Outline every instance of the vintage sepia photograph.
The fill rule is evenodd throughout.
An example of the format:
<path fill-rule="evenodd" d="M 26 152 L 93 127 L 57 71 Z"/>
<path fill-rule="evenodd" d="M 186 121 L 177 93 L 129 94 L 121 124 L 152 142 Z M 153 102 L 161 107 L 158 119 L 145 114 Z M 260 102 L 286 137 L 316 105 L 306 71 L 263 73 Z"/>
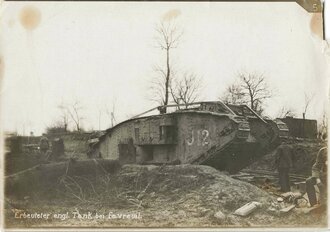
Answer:
<path fill-rule="evenodd" d="M 298 0 L 294 1 L 144 2 L 5 1 L 1 3 L 0 72 L 1 108 L 0 120 L 3 181 L 2 212 L 3 229 L 132 229 L 136 228 L 153 229 L 184 228 L 249 229 L 328 228 L 327 201 L 327 179 L 329 91 L 329 71 L 330 51 L 325 35 L 324 19 L 326 2 L 319 0 Z"/>

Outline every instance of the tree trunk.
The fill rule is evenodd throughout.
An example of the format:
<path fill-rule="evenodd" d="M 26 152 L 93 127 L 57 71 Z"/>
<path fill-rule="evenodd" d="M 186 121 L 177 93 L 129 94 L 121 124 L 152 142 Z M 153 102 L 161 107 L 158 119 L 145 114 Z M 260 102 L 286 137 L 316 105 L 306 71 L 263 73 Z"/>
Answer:
<path fill-rule="evenodd" d="M 254 104 L 254 100 L 252 96 L 250 98 L 251 103 L 250 106 L 251 104 L 251 109 L 255 111 L 254 107 L 255 109 Z"/>
<path fill-rule="evenodd" d="M 170 72 L 169 55 L 169 48 L 167 48 L 167 55 L 166 53 L 167 57 L 166 56 L 167 60 L 167 71 L 166 75 L 165 90 L 165 98 L 164 105 L 168 105 L 169 91 L 169 86 L 170 76 Z M 167 111 L 166 107 L 164 110 L 164 113 L 168 112 Z"/>

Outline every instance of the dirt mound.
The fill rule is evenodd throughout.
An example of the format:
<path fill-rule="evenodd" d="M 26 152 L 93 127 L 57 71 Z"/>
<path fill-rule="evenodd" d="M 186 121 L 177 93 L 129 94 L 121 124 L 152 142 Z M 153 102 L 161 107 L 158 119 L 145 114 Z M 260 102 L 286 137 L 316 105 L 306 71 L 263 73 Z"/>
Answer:
<path fill-rule="evenodd" d="M 252 200 L 257 200 L 264 203 L 270 200 L 270 196 L 266 193 L 253 185 L 240 181 L 234 179 L 225 174 L 218 171 L 212 167 L 200 165 L 184 165 L 159 167 L 153 166 L 146 166 L 131 165 L 124 166 L 118 176 L 123 188 L 136 191 L 145 191 L 149 193 L 156 193 L 165 197 L 171 196 L 171 200 L 182 202 L 182 197 L 188 194 L 195 195 L 199 195 L 200 206 L 211 208 L 214 210 L 220 210 L 225 213 L 229 213 L 233 210 Z"/>
<path fill-rule="evenodd" d="M 268 209 L 274 199 L 273 196 L 251 184 L 234 179 L 209 166 L 193 165 L 155 166 L 125 165 L 116 173 L 92 178 L 88 176 L 62 176 L 52 188 L 26 196 L 22 199 L 7 199 L 5 220 L 8 227 L 47 227 L 51 226 L 78 227 L 217 227 L 275 226 L 290 226 L 321 224 L 323 219 L 316 220 L 311 216 L 285 215 L 286 221 L 281 217 L 274 215 Z M 48 220 L 14 219 L 14 212 L 22 209 L 25 213 L 44 212 L 54 215 L 59 212 L 67 213 L 68 217 L 62 221 L 50 216 Z M 234 211 L 250 201 L 258 201 L 263 205 L 253 213 L 246 217 L 234 216 Z M 136 220 L 126 220 L 122 218 L 109 220 L 110 215 L 133 214 L 139 215 Z M 91 215 L 91 218 L 74 218 L 78 211 L 81 215 Z M 103 218 L 95 215 L 105 215 Z"/>

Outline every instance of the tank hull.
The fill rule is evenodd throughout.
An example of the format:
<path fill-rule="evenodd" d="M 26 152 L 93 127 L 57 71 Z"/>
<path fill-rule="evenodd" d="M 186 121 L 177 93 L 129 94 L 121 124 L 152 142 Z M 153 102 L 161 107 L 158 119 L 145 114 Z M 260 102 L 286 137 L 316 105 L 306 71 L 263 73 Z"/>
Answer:
<path fill-rule="evenodd" d="M 209 165 L 221 170 L 225 170 L 232 173 L 238 171 L 265 154 L 271 149 L 277 145 L 278 134 L 273 124 L 267 122 L 259 117 L 246 117 L 237 115 L 224 106 L 213 103 L 211 105 L 203 104 L 201 108 L 186 110 L 180 110 L 170 113 L 146 117 L 134 118 L 121 123 L 107 131 L 94 148 L 94 156 L 107 159 L 118 160 L 124 164 L 130 163 L 147 164 L 204 164 Z"/>

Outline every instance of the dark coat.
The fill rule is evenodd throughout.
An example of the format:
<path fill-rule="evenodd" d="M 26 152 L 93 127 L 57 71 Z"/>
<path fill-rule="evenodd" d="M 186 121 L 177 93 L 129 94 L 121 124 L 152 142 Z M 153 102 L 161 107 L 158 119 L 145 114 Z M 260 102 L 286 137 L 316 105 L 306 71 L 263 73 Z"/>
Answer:
<path fill-rule="evenodd" d="M 292 168 L 294 163 L 294 153 L 292 149 L 289 145 L 283 144 L 282 144 L 277 148 L 276 155 L 276 159 L 275 163 L 277 168 Z"/>
<path fill-rule="evenodd" d="M 43 136 L 42 136 L 39 143 L 39 146 L 41 150 L 48 150 L 49 148 L 49 142 L 48 138 L 47 138 Z"/>

